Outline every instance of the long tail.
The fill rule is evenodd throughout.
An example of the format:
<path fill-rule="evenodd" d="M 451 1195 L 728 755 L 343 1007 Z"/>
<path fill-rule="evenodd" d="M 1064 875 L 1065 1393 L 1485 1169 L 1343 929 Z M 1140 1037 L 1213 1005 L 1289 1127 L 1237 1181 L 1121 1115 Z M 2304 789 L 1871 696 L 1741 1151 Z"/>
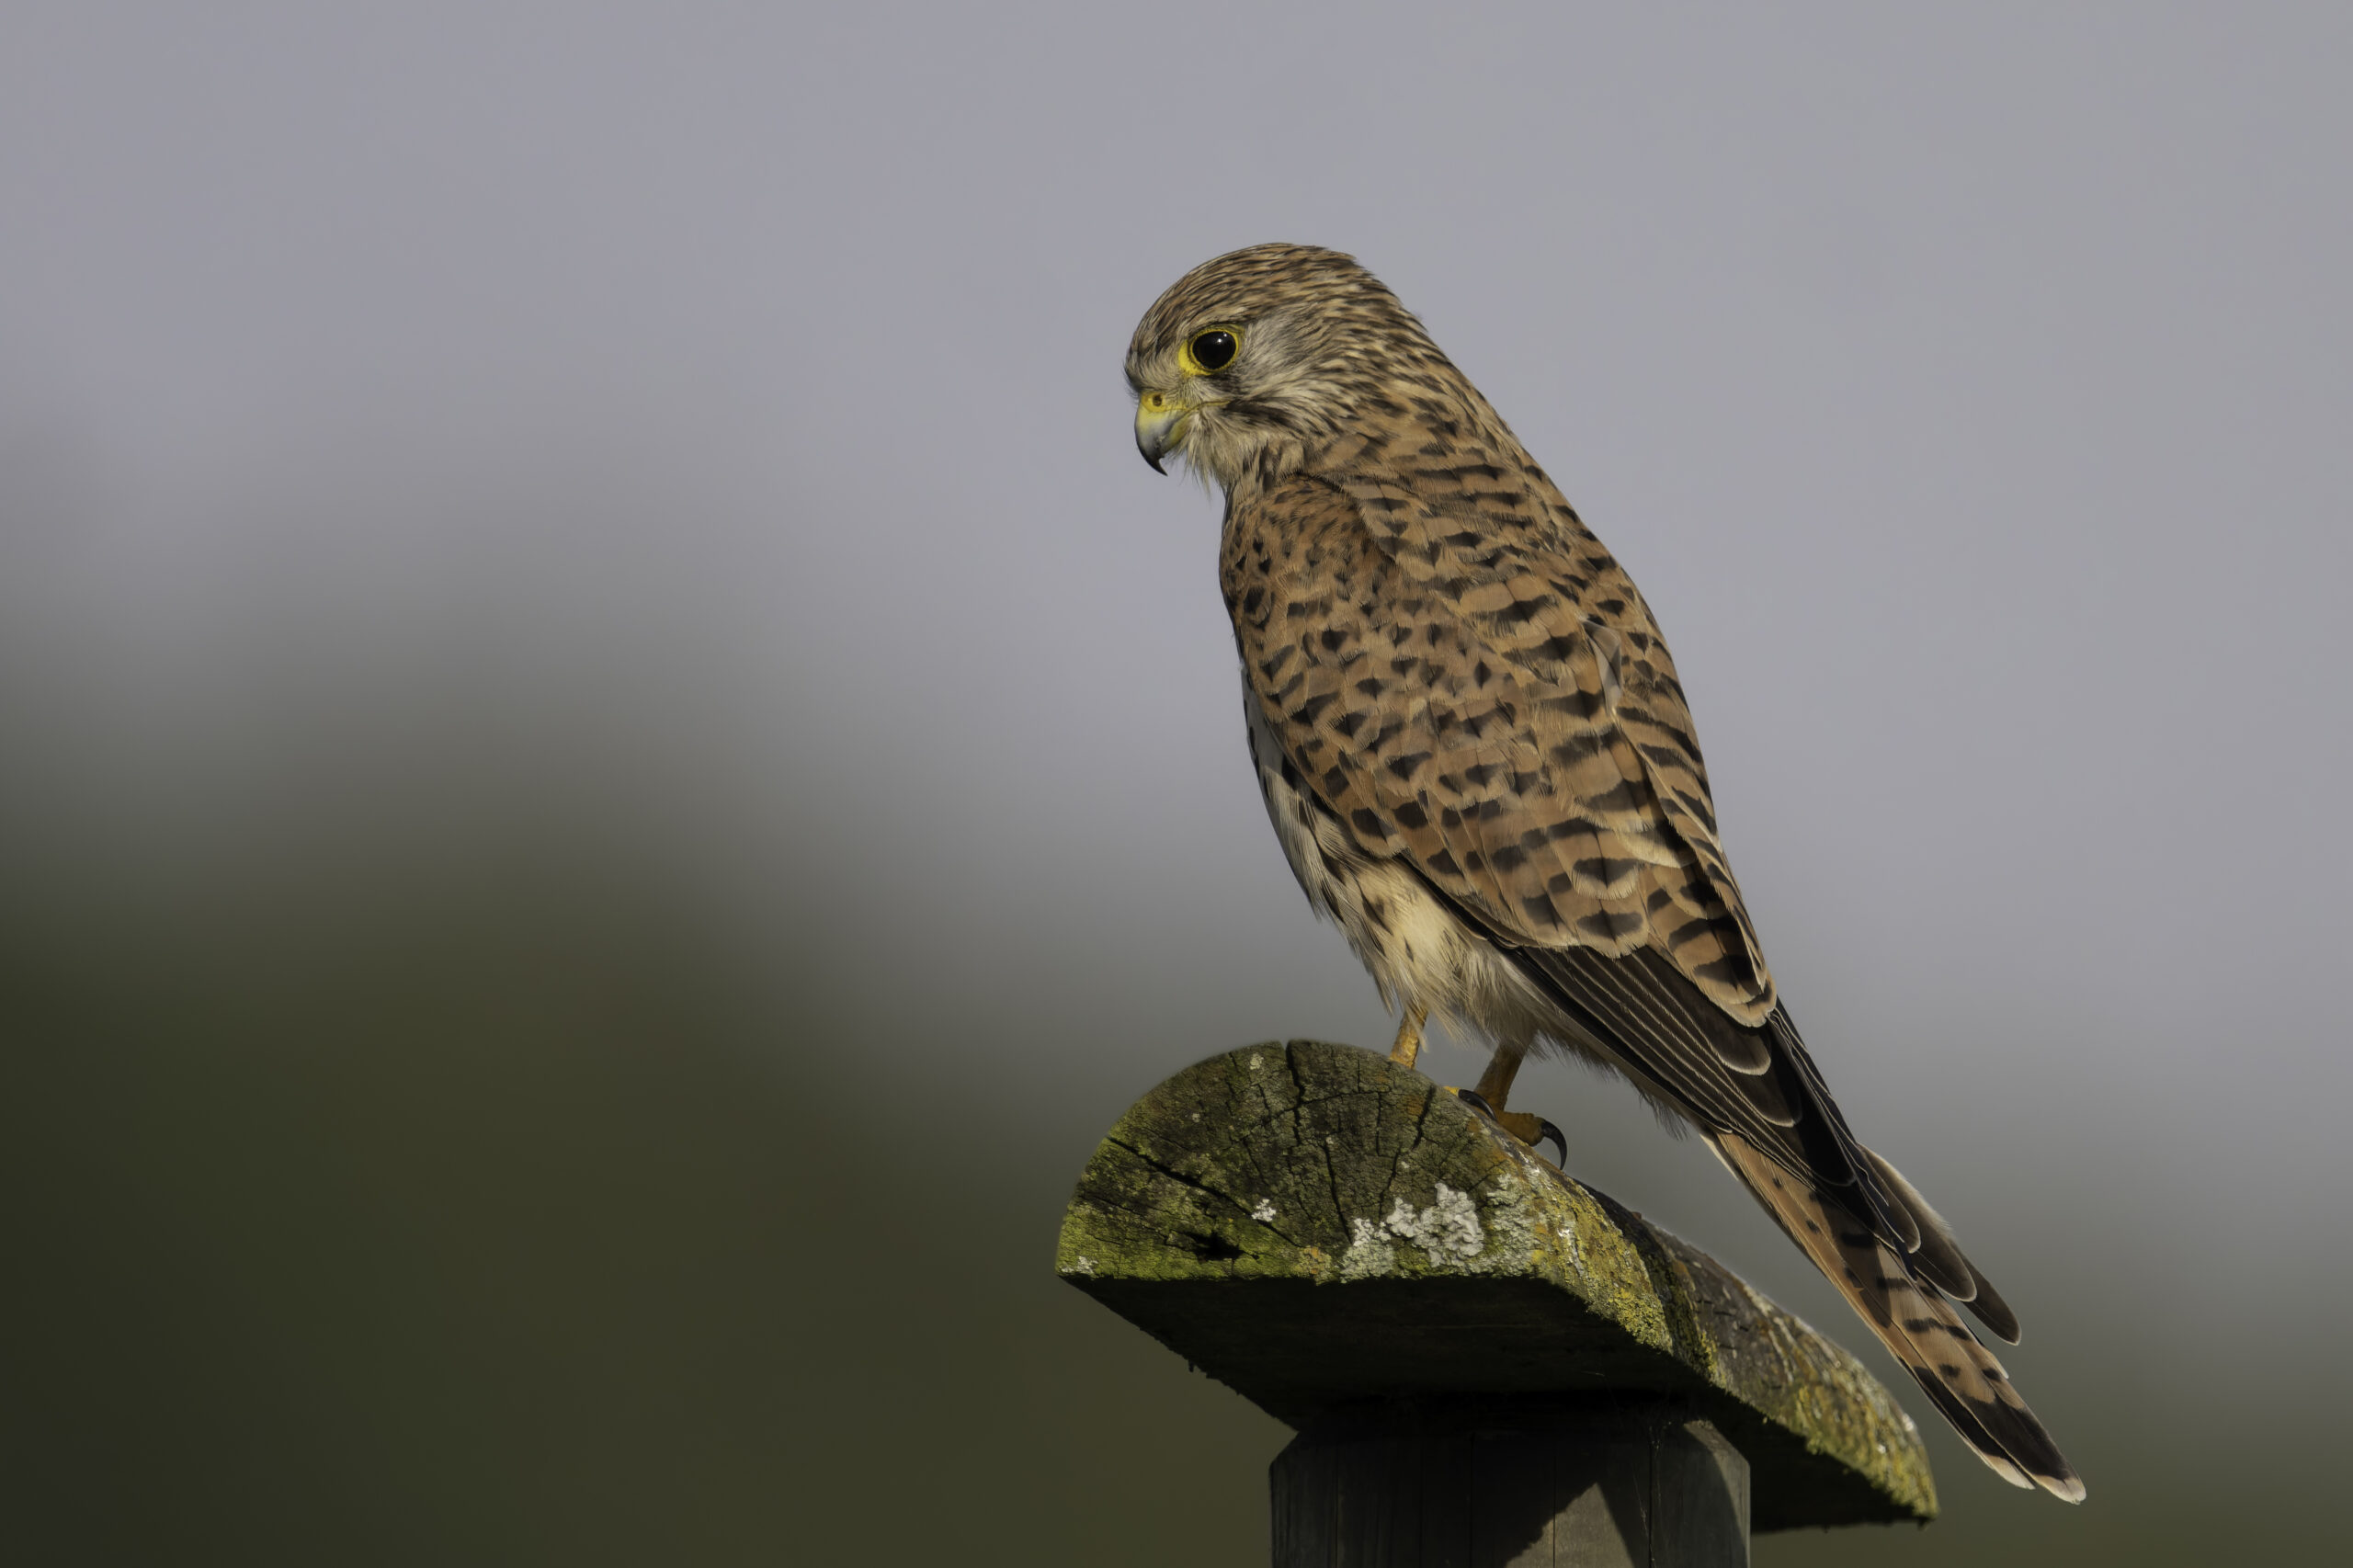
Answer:
<path fill-rule="evenodd" d="M 2081 1502 L 2086 1490 L 1992 1354 L 1972 1335 L 1938 1286 L 1944 1278 L 1970 1287 L 1979 1314 L 2014 1341 L 2015 1319 L 1952 1244 L 1949 1228 L 1885 1163 L 1871 1155 L 1873 1164 L 1893 1176 L 1903 1199 L 1913 1210 L 1925 1244 L 1909 1258 L 1900 1255 L 1828 1191 L 1792 1175 L 1733 1132 L 1717 1132 L 1711 1139 L 1726 1163 L 1884 1343 L 1958 1433 L 1996 1473 L 2018 1487 L 2039 1486 L 2067 1502 Z"/>

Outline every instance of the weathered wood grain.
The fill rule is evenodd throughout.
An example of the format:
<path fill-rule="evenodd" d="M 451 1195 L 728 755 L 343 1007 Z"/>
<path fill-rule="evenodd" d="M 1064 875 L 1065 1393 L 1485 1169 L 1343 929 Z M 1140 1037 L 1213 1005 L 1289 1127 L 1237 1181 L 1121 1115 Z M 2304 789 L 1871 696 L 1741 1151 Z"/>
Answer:
<path fill-rule="evenodd" d="M 1933 1518 L 1937 1500 L 1914 1423 L 1855 1358 L 1763 1298 L 1703 1254 L 1554 1169 L 1424 1076 L 1356 1047 L 1295 1040 L 1248 1047 L 1199 1063 L 1153 1089 L 1120 1119 L 1086 1169 L 1066 1214 L 1057 1256 L 1062 1276 L 1293 1427 L 1369 1404 L 1476 1394 L 1540 1402 L 1678 1401 L 1735 1446 L 1751 1465 L 1756 1529 Z"/>

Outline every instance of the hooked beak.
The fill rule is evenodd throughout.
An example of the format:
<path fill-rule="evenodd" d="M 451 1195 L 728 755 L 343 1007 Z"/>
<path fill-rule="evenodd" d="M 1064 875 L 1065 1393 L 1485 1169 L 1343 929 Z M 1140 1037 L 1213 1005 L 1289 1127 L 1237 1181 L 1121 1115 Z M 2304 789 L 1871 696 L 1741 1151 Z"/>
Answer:
<path fill-rule="evenodd" d="M 1136 443 L 1141 455 L 1156 472 L 1166 473 L 1160 459 L 1182 443 L 1184 422 L 1190 411 L 1170 395 L 1157 391 L 1145 391 L 1140 397 L 1135 418 Z"/>

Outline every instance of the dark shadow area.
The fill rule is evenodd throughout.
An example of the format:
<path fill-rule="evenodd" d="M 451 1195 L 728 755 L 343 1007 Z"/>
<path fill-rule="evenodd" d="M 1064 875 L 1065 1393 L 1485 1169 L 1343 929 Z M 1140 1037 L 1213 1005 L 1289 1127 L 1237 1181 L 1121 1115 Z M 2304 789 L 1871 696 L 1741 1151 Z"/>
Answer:
<path fill-rule="evenodd" d="M 1370 1403 L 1321 1417 L 1283 1451 L 1274 1465 L 1277 1568 L 1337 1562 L 1380 1568 L 1444 1562 L 1483 1568 L 1534 1562 L 1736 1562 L 1745 1560 L 1748 1470 L 1730 1445 L 1674 1404 L 1635 1401 L 1454 1397 Z"/>
<path fill-rule="evenodd" d="M 0 1208 L 10 1244 L 0 1368 L 0 1497 L 12 1561 L 49 1563 L 772 1563 L 783 1562 L 1194 1562 L 1263 1553 L 1263 1475 L 1273 1424 L 1165 1358 L 1051 1276 L 1054 1222 L 1067 1178 L 1022 1157 L 1026 1129 L 928 1095 L 885 1040 L 862 1041 L 840 978 L 763 965 L 625 820 L 516 783 L 528 769 L 488 740 L 519 715 L 372 738 L 376 786 L 418 809 L 390 831 L 361 794 L 315 790 L 239 829 L 222 815 L 171 826 L 163 788 L 115 815 L 92 778 L 1 801 L 12 871 L 0 893 Z M 448 744 L 496 763 L 436 802 L 412 764 Z M 878 1072 L 855 1084 L 800 1040 L 871 1049 Z M 62 747 L 74 738 L 18 704 L 10 733 Z M 779 955 L 805 951 L 791 919 L 762 934 Z"/>

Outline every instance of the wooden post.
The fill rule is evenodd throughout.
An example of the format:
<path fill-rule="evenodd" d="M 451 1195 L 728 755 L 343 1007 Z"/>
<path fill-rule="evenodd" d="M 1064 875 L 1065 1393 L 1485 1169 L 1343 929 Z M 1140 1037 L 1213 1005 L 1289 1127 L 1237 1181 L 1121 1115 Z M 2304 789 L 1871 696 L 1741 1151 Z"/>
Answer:
<path fill-rule="evenodd" d="M 1057 1261 L 1062 1276 L 1300 1432 L 1272 1467 L 1276 1568 L 1501 1568 L 1506 1564 L 1745 1564 L 1748 1530 L 1933 1518 L 1935 1493 L 1915 1427 L 1859 1363 L 1699 1252 L 1547 1164 L 1420 1074 L 1354 1047 L 1297 1041 L 1245 1048 L 1181 1072 L 1130 1108 L 1090 1161 L 1065 1216 Z"/>
<path fill-rule="evenodd" d="M 1427 1563 L 1493 1568 L 1526 1563 L 1564 1568 L 1743 1568 L 1749 1562 L 1749 1468 L 1746 1460 L 1708 1423 L 1677 1403 L 1485 1399 L 1456 1396 L 1325 1417 L 1307 1428 L 1277 1458 L 1271 1471 L 1275 1568 L 1418 1568 Z"/>

